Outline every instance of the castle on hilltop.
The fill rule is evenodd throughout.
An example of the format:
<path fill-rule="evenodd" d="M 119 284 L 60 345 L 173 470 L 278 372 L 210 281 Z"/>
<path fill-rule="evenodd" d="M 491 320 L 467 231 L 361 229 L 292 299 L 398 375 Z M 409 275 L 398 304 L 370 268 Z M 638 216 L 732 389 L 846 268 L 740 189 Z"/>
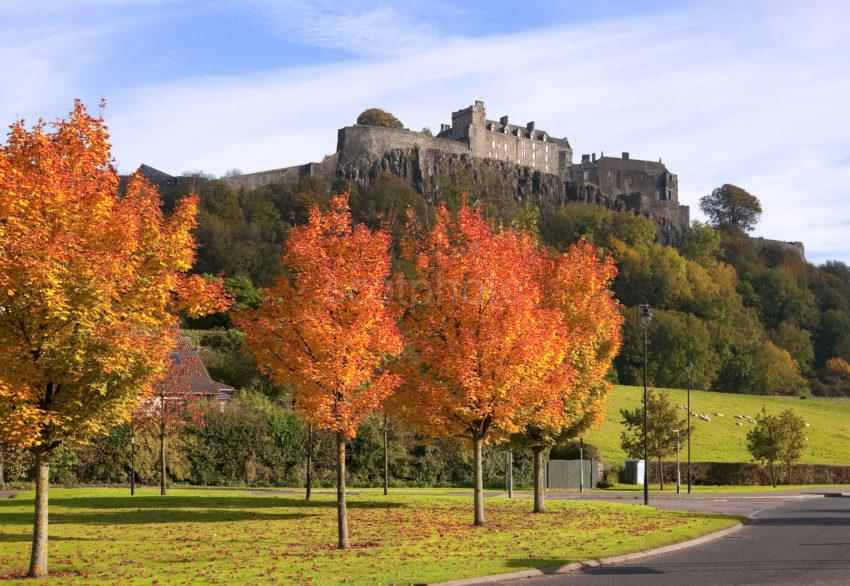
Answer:
<path fill-rule="evenodd" d="M 666 243 L 682 242 L 689 225 L 689 208 L 678 204 L 678 179 L 662 162 L 633 159 L 625 151 L 620 158 L 586 153 L 574 164 L 572 146 L 566 137 L 558 138 L 538 128 L 533 121 L 523 125 L 510 124 L 508 115 L 497 120 L 487 120 L 484 102 L 476 101 L 472 105 L 452 113 L 451 124 L 442 124 L 438 136 L 406 129 L 357 124 L 339 129 L 336 152 L 319 162 L 223 178 L 233 187 L 251 189 L 279 181 L 296 181 L 305 175 L 321 176 L 329 182 L 341 178 L 354 182 L 361 190 L 382 173 L 391 173 L 409 182 L 434 203 L 441 198 L 445 177 L 464 186 L 472 196 L 491 197 L 494 186 L 519 201 L 532 203 L 546 209 L 569 202 L 591 203 L 619 211 L 632 211 L 655 220 L 659 227 L 659 240 Z M 170 182 L 176 184 L 181 180 L 144 165 L 141 172 L 157 183 Z"/>

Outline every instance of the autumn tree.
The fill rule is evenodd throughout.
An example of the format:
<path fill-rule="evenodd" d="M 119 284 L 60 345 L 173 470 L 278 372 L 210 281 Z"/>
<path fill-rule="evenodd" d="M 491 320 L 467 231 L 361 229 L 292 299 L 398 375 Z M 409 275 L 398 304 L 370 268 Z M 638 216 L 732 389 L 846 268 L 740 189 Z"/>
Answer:
<path fill-rule="evenodd" d="M 733 226 L 742 231 L 751 232 L 758 222 L 763 209 L 758 198 L 740 187 L 730 184 L 725 184 L 700 199 L 700 208 L 709 218 L 714 226 L 728 225 Z"/>
<path fill-rule="evenodd" d="M 386 282 L 391 268 L 390 237 L 386 230 L 371 230 L 365 226 L 352 224 L 347 195 L 332 198 L 329 212 L 323 214 L 317 206 L 310 209 L 308 225 L 293 229 L 287 242 L 283 261 L 291 274 L 279 278 L 274 286 L 262 291 L 264 303 L 258 310 L 246 312 L 237 319 L 245 331 L 247 343 L 256 354 L 259 364 L 276 383 L 292 387 L 295 407 L 308 424 L 336 434 L 337 453 L 338 548 L 349 547 L 345 493 L 345 441 L 353 438 L 364 417 L 371 412 L 380 410 L 385 400 L 398 387 L 399 377 L 382 369 L 389 358 L 402 352 L 402 339 L 387 302 L 388 288 Z"/>
<path fill-rule="evenodd" d="M 155 436 L 159 444 L 159 470 L 161 495 L 167 495 L 167 441 L 178 434 L 188 423 L 202 424 L 201 396 L 196 394 L 191 385 L 191 380 L 199 376 L 203 368 L 195 352 L 190 351 L 191 340 L 181 337 L 176 343 L 176 347 L 170 354 L 165 376 L 155 383 L 153 395 L 143 400 L 134 413 L 132 422 L 133 426 Z"/>
<path fill-rule="evenodd" d="M 454 216 L 443 206 L 438 211 L 434 228 L 419 238 L 405 244 L 406 252 L 414 266 L 409 302 L 403 324 L 410 351 L 398 363 L 406 379 L 393 401 L 394 411 L 432 436 L 464 437 L 472 443 L 474 458 L 474 524 L 484 525 L 482 453 L 485 442 L 503 440 L 522 429 L 533 412 L 536 422 L 557 428 L 563 418 L 563 390 L 570 388 L 573 371 L 565 361 L 570 333 L 561 311 L 545 305 L 540 276 L 546 272 L 546 257 L 529 234 L 511 229 L 493 231 L 477 209 L 464 204 Z"/>
<path fill-rule="evenodd" d="M 587 242 L 582 241 L 570 247 L 567 253 L 552 256 L 546 255 L 538 277 L 542 286 L 544 306 L 556 312 L 564 327 L 567 335 L 563 341 L 567 351 L 564 362 L 558 367 L 571 369 L 573 375 L 566 387 L 559 390 L 564 411 L 561 419 L 538 418 L 536 410 L 531 412 L 528 422 L 520 433 L 511 435 L 511 444 L 516 447 L 532 449 L 534 464 L 534 512 L 544 512 L 545 474 L 544 452 L 553 446 L 576 438 L 601 422 L 607 397 L 612 386 L 604 379 L 620 347 L 620 330 L 623 318 L 609 287 L 616 273 L 612 258 L 602 259 L 598 251 Z"/>
<path fill-rule="evenodd" d="M 672 403 L 668 392 L 650 389 L 648 393 L 647 416 L 647 455 L 650 459 L 654 458 L 658 461 L 660 490 L 664 488 L 663 458 L 675 453 L 677 437 L 675 430 L 679 430 L 680 434 L 687 434 L 687 420 L 678 414 L 677 406 Z M 621 446 L 630 458 L 644 458 L 644 414 L 643 405 L 630 409 L 621 409 L 622 424 L 626 427 L 621 433 Z"/>
<path fill-rule="evenodd" d="M 127 420 L 140 394 L 150 393 L 154 382 L 161 376 L 174 341 L 170 334 L 182 309 L 194 314 L 227 307 L 221 286 L 184 276 L 194 259 L 193 230 L 198 198 L 184 197 L 169 218 L 163 216 L 157 191 L 137 174 L 129 178 L 124 195 L 119 192 L 119 178 L 111 160 L 107 129 L 102 118 L 91 116 L 79 101 L 67 117 L 50 124 L 40 122 L 28 130 L 22 120 L 13 124 L 0 153 L 0 437 L 8 444 L 32 451 L 36 461 L 35 519 L 29 576 L 39 577 L 47 575 L 48 464 L 50 453 L 62 444 L 81 444 Z"/>

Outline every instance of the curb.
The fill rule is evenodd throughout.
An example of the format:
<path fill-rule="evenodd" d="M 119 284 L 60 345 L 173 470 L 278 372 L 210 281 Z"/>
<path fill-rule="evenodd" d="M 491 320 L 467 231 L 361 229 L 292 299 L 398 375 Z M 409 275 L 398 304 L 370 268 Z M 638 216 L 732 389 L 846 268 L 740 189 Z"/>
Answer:
<path fill-rule="evenodd" d="M 521 571 L 462 579 L 439 583 L 431 586 L 470 586 L 478 584 L 487 584 L 513 580 L 529 579 L 571 573 L 581 570 L 625 562 L 677 551 L 704 544 L 737 532 L 750 522 L 750 518 L 744 518 L 742 521 L 728 528 L 724 529 L 686 541 L 652 549 L 609 557 L 576 562 L 559 566 L 526 570 Z"/>

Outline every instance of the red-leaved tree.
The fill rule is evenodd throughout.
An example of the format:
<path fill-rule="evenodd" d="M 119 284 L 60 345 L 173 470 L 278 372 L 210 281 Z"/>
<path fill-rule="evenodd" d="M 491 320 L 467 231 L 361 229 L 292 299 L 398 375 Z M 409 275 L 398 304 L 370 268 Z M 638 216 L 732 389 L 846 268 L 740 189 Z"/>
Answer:
<path fill-rule="evenodd" d="M 455 436 L 470 439 L 474 453 L 474 524 L 484 525 L 482 452 L 485 442 L 502 439 L 522 429 L 531 416 L 551 427 L 560 425 L 564 415 L 562 390 L 570 386 L 574 373 L 566 360 L 570 334 L 558 308 L 547 306 L 540 277 L 546 270 L 547 255 L 527 233 L 511 229 L 493 230 L 476 208 L 465 205 L 454 216 L 444 207 L 438 208 L 435 227 L 405 247 L 416 268 L 403 326 L 410 350 L 398 364 L 405 381 L 392 401 L 392 409 L 433 436 Z"/>
<path fill-rule="evenodd" d="M 154 384 L 154 395 L 142 399 L 140 404 L 133 414 L 132 424 L 135 428 L 155 435 L 159 443 L 159 456 L 160 490 L 163 496 L 167 494 L 167 441 L 178 435 L 185 426 L 191 423 L 199 425 L 203 422 L 204 397 L 196 393 L 192 387 L 191 381 L 201 376 L 203 368 L 196 353 L 185 351 L 189 341 L 185 339 L 177 339 L 175 350 L 170 355 L 165 376 Z"/>
<path fill-rule="evenodd" d="M 391 266 L 389 234 L 384 230 L 373 231 L 365 226 L 352 224 L 347 195 L 332 198 L 329 211 L 324 213 L 314 206 L 309 213 L 309 224 L 293 229 L 286 243 L 283 262 L 290 273 L 279 278 L 275 285 L 262 291 L 263 303 L 259 309 L 242 314 L 237 320 L 246 333 L 246 341 L 257 357 L 259 365 L 279 384 L 292 386 L 295 408 L 307 423 L 336 434 L 337 454 L 338 548 L 349 547 L 345 493 L 345 440 L 353 438 L 365 415 L 381 409 L 385 400 L 398 386 L 399 378 L 383 369 L 387 360 L 402 351 L 402 340 L 394 318 L 389 309 L 387 280 Z"/>

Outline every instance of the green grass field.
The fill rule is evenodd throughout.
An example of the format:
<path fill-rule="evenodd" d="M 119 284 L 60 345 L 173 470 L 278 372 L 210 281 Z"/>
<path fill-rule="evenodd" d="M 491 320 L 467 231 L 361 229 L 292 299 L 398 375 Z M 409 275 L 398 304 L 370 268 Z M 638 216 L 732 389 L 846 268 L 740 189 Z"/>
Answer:
<path fill-rule="evenodd" d="M 488 526 L 480 528 L 471 527 L 471 499 L 443 496 L 365 494 L 349 497 L 352 550 L 336 551 L 335 500 L 323 494 L 310 503 L 291 495 L 250 495 L 235 491 L 175 490 L 167 497 L 158 497 L 153 489 L 142 489 L 134 498 L 121 489 L 56 489 L 51 491 L 50 572 L 65 574 L 48 582 L 67 584 L 236 584 L 240 583 L 331 584 L 398 584 L 431 582 L 553 565 L 650 548 L 683 540 L 733 525 L 737 518 L 673 512 L 633 505 L 581 502 L 551 501 L 547 515 L 530 514 L 530 500 L 487 499 Z M 13 499 L 0 500 L 0 581 L 27 570 L 34 494 L 26 492 Z"/>
<path fill-rule="evenodd" d="M 809 444 L 800 463 L 835 464 L 850 465 L 850 401 L 831 401 L 699 391 L 691 391 L 691 410 L 696 413 L 705 413 L 712 420 L 708 422 L 692 417 L 695 429 L 692 436 L 692 460 L 697 461 L 714 461 L 747 462 L 751 460 L 746 448 L 746 432 L 754 426 L 745 420 L 742 426 L 735 426 L 740 420 L 733 415 L 749 415 L 755 417 L 764 405 L 770 413 L 776 413 L 791 407 L 811 425 L 807 430 Z M 601 427 L 588 434 L 586 441 L 599 447 L 606 464 L 621 465 L 626 457 L 620 447 L 620 434 L 622 430 L 620 409 L 640 406 L 642 399 L 642 388 L 617 386 L 611 395 L 605 420 Z M 686 390 L 667 389 L 676 405 L 686 405 Z M 685 440 L 681 457 L 685 458 Z M 715 416 L 719 412 L 725 416 Z"/>

